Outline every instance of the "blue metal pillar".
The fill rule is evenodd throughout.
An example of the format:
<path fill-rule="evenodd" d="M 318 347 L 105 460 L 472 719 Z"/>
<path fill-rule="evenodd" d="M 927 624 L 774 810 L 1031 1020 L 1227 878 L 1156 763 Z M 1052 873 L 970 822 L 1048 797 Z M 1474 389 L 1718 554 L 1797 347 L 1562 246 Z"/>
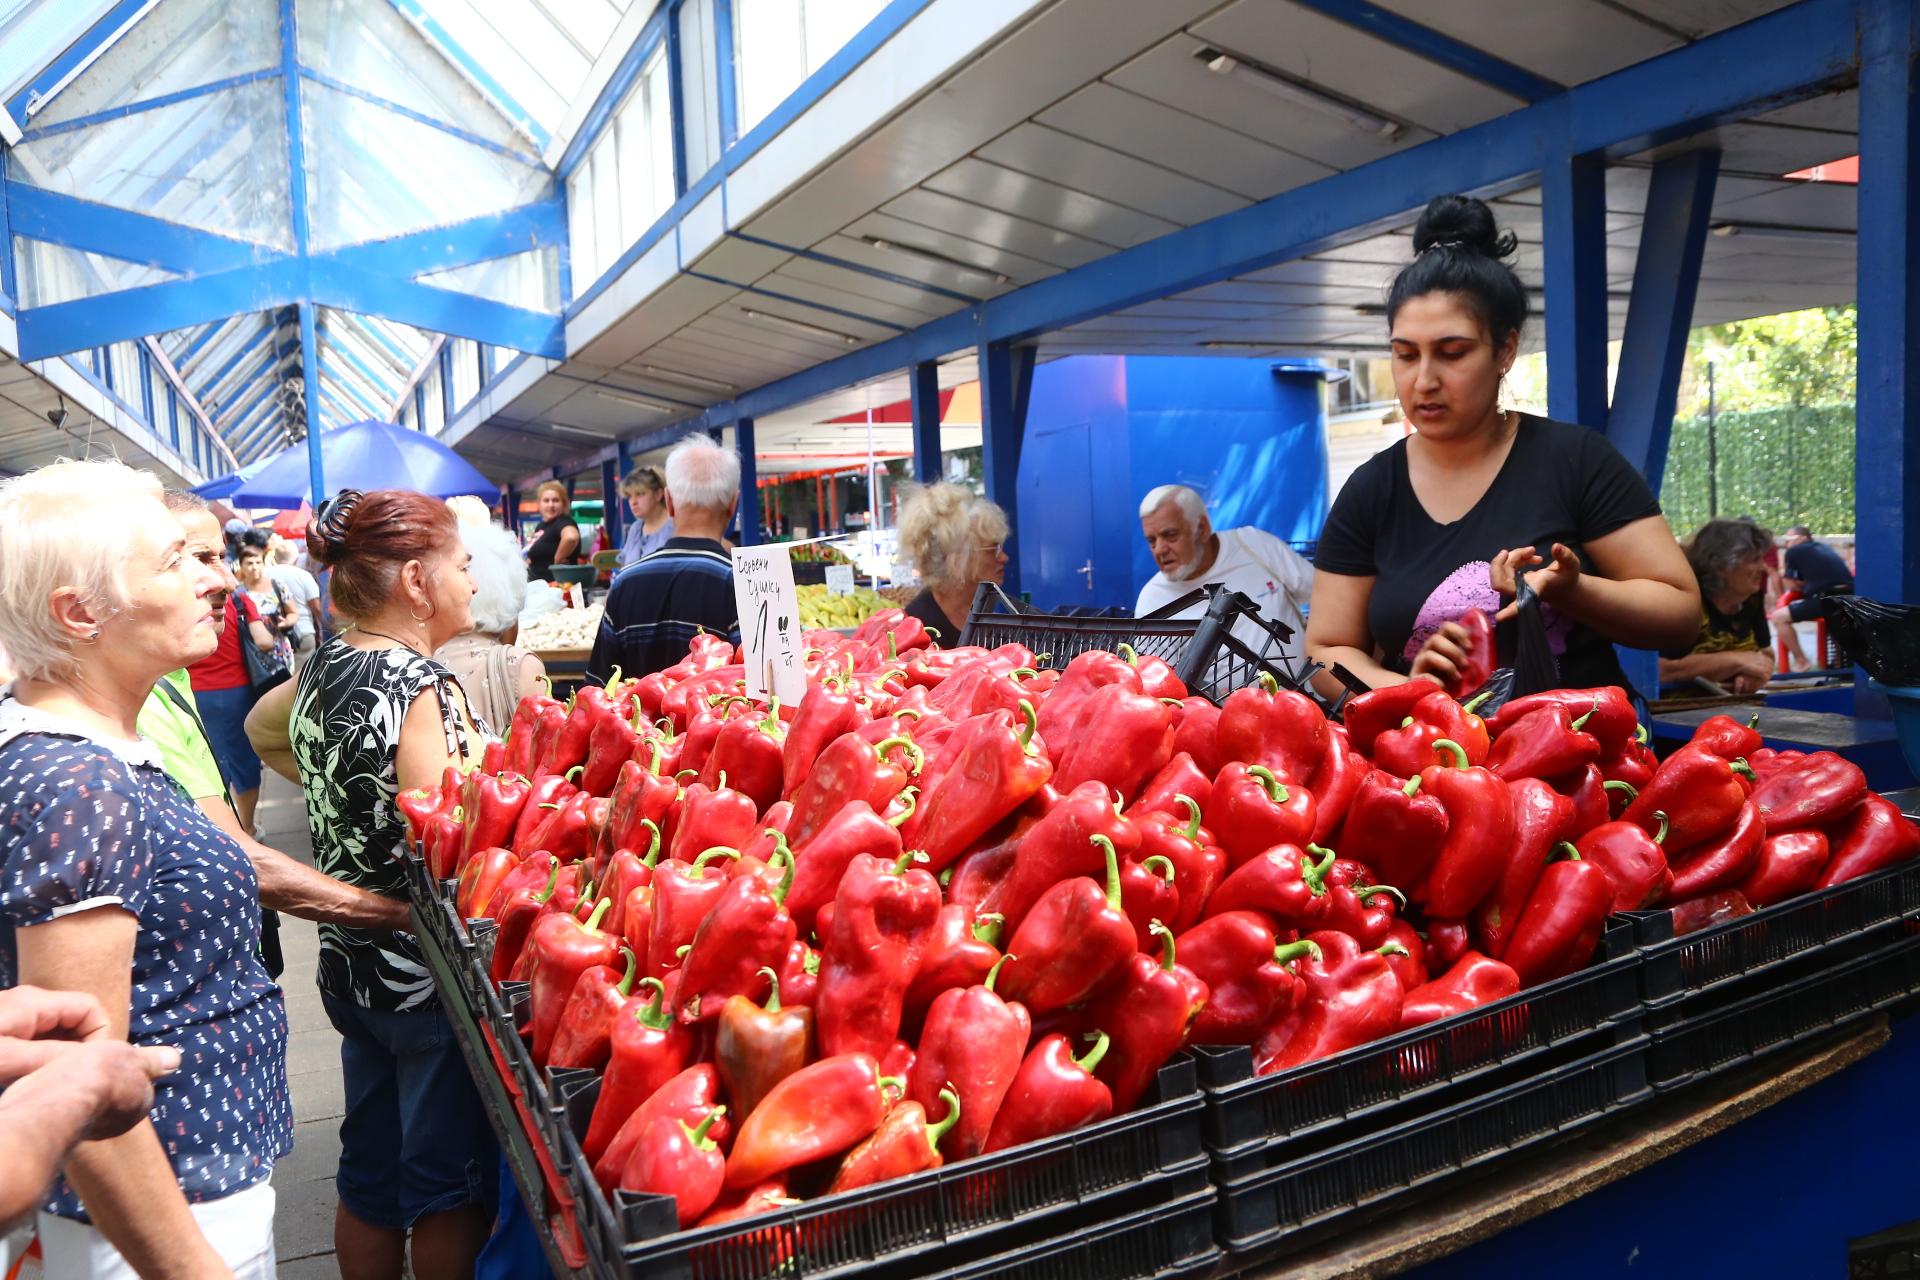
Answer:
<path fill-rule="evenodd" d="M 1020 588 L 1016 489 L 1028 401 L 1030 397 L 1035 351 L 1033 347 L 1016 347 L 1004 342 L 981 343 L 977 351 L 982 410 L 984 487 L 986 496 L 1005 511 L 1011 531 L 1004 547 L 1007 557 L 1005 589 L 1016 595 Z"/>
<path fill-rule="evenodd" d="M 1605 209 L 1605 164 L 1601 156 L 1571 154 L 1563 141 L 1542 171 L 1543 237 L 1549 414 L 1554 418 L 1604 430 L 1607 422 L 1607 343 Z"/>
<path fill-rule="evenodd" d="M 521 495 L 517 486 L 509 484 L 503 491 L 503 516 L 505 526 L 517 539 L 520 535 L 519 518 L 519 510 Z"/>
<path fill-rule="evenodd" d="M 910 399 L 913 422 L 913 473 L 916 481 L 925 484 L 939 480 L 943 472 L 940 427 L 941 408 L 936 362 L 924 360 L 909 367 Z"/>
<path fill-rule="evenodd" d="M 1920 361 L 1913 353 L 1920 336 L 1920 201 L 1915 185 L 1920 178 L 1920 85 L 1916 83 L 1915 57 L 1920 48 L 1920 9 L 1910 0 L 1888 1 L 1863 12 L 1859 116 L 1861 166 L 1858 194 L 1858 329 L 1856 473 L 1856 581 L 1859 594 L 1884 601 L 1920 602 Z"/>
<path fill-rule="evenodd" d="M 1610 440 L 1658 493 L 1662 482 L 1720 160 L 1720 151 L 1704 148 L 1661 160 L 1653 166 L 1607 431 Z"/>
<path fill-rule="evenodd" d="M 610 546 L 617 551 L 621 547 L 625 512 L 624 502 L 619 493 L 620 476 L 616 459 L 605 459 L 601 465 L 601 479 L 603 520 Z"/>
<path fill-rule="evenodd" d="M 758 545 L 761 541 L 761 525 L 760 496 L 757 481 L 754 421 L 751 417 L 742 417 L 734 423 L 736 447 L 740 462 L 739 506 L 737 519 L 739 531 L 738 544 L 747 546 Z"/>
<path fill-rule="evenodd" d="M 303 382 L 307 427 L 307 444 L 312 502 L 315 509 L 330 496 L 325 484 L 321 437 L 320 396 L 318 370 L 315 304 L 301 301 L 298 305 L 301 340 Z"/>

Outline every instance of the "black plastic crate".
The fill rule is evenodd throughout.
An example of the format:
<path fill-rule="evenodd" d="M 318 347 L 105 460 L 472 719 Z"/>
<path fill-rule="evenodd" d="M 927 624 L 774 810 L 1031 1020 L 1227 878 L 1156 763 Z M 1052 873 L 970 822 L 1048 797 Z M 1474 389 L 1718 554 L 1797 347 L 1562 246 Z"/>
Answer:
<path fill-rule="evenodd" d="M 942 1272 L 927 1280 L 1165 1280 L 1200 1275 L 1212 1269 L 1221 1256 L 1212 1234 L 1213 1193 L 1209 1188 L 1162 1207 L 1146 1210 L 1101 1226 L 1062 1233 L 1027 1247 L 1006 1252 Z"/>
<path fill-rule="evenodd" d="M 1638 1037 L 1557 1069 L 1369 1135 L 1307 1155 L 1237 1183 L 1217 1184 L 1216 1235 L 1229 1251 L 1242 1252 L 1266 1246 L 1285 1236 L 1300 1247 L 1347 1227 L 1350 1215 L 1376 1213 L 1499 1157 L 1585 1125 L 1651 1096 L 1644 1074 L 1645 1037 Z"/>
<path fill-rule="evenodd" d="M 1202 1135 L 1213 1157 L 1216 1177 L 1233 1180 L 1287 1161 L 1307 1139 L 1339 1140 L 1355 1119 L 1390 1116 L 1416 1102 L 1440 1102 L 1465 1083 L 1536 1069 L 1545 1071 L 1613 1043 L 1640 1010 L 1638 967 L 1631 921 L 1610 921 L 1601 952 L 1612 957 L 1583 970 L 1458 1016 L 1377 1040 L 1339 1055 L 1267 1076 L 1252 1076 L 1252 1052 L 1244 1047 L 1194 1049 L 1206 1103 Z"/>
<path fill-rule="evenodd" d="M 1669 911 L 1634 912 L 1642 955 L 1643 994 L 1650 1001 L 1661 1001 L 1677 995 L 1696 996 L 1818 953 L 1835 963 L 1846 957 L 1835 945 L 1904 919 L 1920 918 L 1920 863 L 1920 859 L 1836 885 L 1677 939 L 1672 936 Z"/>
<path fill-rule="evenodd" d="M 1682 998 L 1649 1007 L 1648 1079 L 1654 1088 L 1664 1091 L 1683 1086 L 1886 1009 L 1920 992 L 1920 921 L 1905 921 L 1889 932 L 1883 945 L 1835 966 L 1821 968 L 1799 979 L 1703 1012 L 1693 1012 L 1694 1002 Z"/>

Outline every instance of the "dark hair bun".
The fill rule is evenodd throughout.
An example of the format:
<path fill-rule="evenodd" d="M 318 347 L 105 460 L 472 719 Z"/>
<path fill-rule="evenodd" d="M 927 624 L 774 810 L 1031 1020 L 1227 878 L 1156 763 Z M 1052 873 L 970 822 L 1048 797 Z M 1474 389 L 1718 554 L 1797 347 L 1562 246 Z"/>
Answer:
<path fill-rule="evenodd" d="M 1436 248 L 1465 249 L 1495 260 L 1502 260 L 1512 255 L 1517 247 L 1517 236 L 1510 231 L 1502 233 L 1498 228 L 1492 211 L 1484 201 L 1470 196 L 1447 194 L 1432 199 L 1418 221 L 1413 234 L 1413 246 L 1417 254 Z"/>
<path fill-rule="evenodd" d="M 314 513 L 308 527 L 307 542 L 310 555 L 323 566 L 332 567 L 346 556 L 348 548 L 347 537 L 354 512 L 365 495 L 357 489 L 345 489 L 322 503 Z"/>

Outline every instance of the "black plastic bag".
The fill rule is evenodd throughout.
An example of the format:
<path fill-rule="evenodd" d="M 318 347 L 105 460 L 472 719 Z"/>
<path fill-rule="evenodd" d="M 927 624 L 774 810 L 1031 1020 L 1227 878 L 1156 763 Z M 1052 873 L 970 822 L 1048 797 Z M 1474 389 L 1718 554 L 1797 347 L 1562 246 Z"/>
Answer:
<path fill-rule="evenodd" d="M 1920 605 L 1883 602 L 1851 595 L 1834 595 L 1825 598 L 1825 618 L 1830 634 L 1849 659 L 1882 683 L 1897 686 L 1920 686 Z"/>
<path fill-rule="evenodd" d="M 1475 709 L 1480 716 L 1490 715 L 1510 700 L 1559 687 L 1559 672 L 1547 638 L 1539 597 L 1523 574 L 1518 575 L 1517 616 L 1496 626 L 1497 649 L 1509 663 L 1496 669 L 1480 689 L 1469 692 L 1462 701 L 1484 694 L 1486 699 Z"/>

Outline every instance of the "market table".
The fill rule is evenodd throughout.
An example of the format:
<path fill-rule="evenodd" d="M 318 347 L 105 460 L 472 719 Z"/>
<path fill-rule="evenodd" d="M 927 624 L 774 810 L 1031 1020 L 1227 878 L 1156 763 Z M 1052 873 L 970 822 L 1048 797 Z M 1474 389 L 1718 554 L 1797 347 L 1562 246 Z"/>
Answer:
<path fill-rule="evenodd" d="M 587 662 L 591 654 L 591 648 L 553 649 L 533 651 L 534 656 L 539 658 L 555 685 L 577 685 L 584 680 Z"/>
<path fill-rule="evenodd" d="M 1757 728 L 1769 748 L 1780 750 L 1790 749 L 1808 752 L 1830 750 L 1855 763 L 1866 773 L 1869 787 L 1884 792 L 1912 785 L 1915 780 L 1906 765 L 1892 720 L 1867 719 L 1838 713 L 1768 707 L 1759 708 Z M 1729 714 L 1726 708 L 1701 708 L 1656 715 L 1652 722 L 1652 735 L 1673 745 L 1686 741 L 1701 722 L 1717 714 Z M 1739 720 L 1747 718 L 1743 710 L 1736 708 Z"/>

